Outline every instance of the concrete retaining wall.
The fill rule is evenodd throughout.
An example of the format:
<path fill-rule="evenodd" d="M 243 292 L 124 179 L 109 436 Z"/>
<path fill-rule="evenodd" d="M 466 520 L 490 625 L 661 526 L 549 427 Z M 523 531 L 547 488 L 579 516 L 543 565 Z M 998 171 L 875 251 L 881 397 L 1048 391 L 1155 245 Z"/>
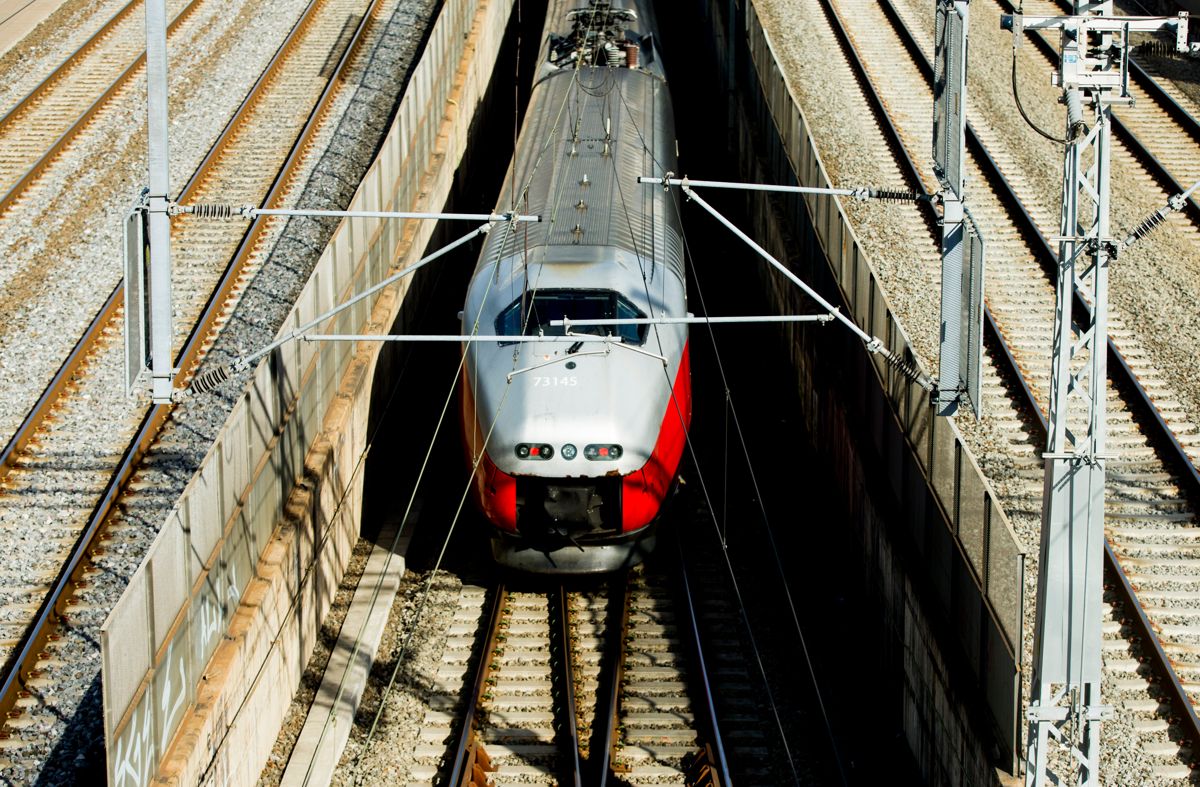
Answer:
<path fill-rule="evenodd" d="M 1024 551 L 953 422 L 933 415 L 929 394 L 871 354 L 847 331 L 790 326 L 785 328 L 808 430 L 818 455 L 828 458 L 835 505 L 848 511 L 861 551 L 862 580 L 879 610 L 885 645 L 879 656 L 886 674 L 898 674 L 903 691 L 882 698 L 878 710 L 885 728 L 902 729 L 918 765 L 930 784 L 991 784 L 994 764 L 1013 772 L 1019 737 Z M 751 2 L 701 1 L 715 32 L 716 55 L 736 96 L 733 149 L 739 153 L 741 176 L 748 181 L 830 187 L 804 117 Z M 903 331 L 836 198 L 754 194 L 747 198 L 746 215 L 754 217 L 750 235 L 890 348 L 911 362 L 913 357 Z M 781 314 L 809 311 L 808 299 L 782 276 L 764 274 L 764 283 Z"/>
<path fill-rule="evenodd" d="M 265 359 L 162 529 L 145 562 L 103 626 L 101 648 L 109 784 L 145 785 L 153 779 L 174 783 L 248 784 L 257 781 L 357 538 L 362 500 L 362 472 L 373 375 L 380 349 L 378 344 L 292 343 Z M 358 210 L 437 210 L 450 192 L 456 167 L 466 148 L 469 125 L 486 88 L 505 30 L 513 0 L 446 0 L 386 140 L 349 207 Z M 281 335 L 419 258 L 434 229 L 432 222 L 347 219 L 337 229 L 283 329 Z M 320 329 L 327 333 L 383 332 L 394 322 L 408 287 L 402 283 L 338 316 Z"/>

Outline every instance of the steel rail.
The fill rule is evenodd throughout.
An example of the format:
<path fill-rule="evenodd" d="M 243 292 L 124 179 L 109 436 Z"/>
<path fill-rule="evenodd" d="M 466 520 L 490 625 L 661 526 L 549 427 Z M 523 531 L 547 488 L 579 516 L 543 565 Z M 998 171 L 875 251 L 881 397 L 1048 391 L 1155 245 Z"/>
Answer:
<path fill-rule="evenodd" d="M 137 0 L 133 0 L 121 9 L 96 31 L 25 96 L 0 118 L 0 131 L 4 130 L 10 125 L 33 103 L 40 98 L 50 89 L 60 82 L 77 66 L 79 61 L 99 45 L 111 30 L 128 17 L 142 3 Z"/>
<path fill-rule="evenodd" d="M 0 485 L 11 470 L 18 466 L 20 456 L 52 411 L 54 405 L 66 391 L 72 381 L 86 362 L 88 354 L 95 345 L 101 333 L 119 314 L 123 305 L 124 286 L 121 282 L 114 289 L 90 324 L 20 424 L 0 454 Z"/>
<path fill-rule="evenodd" d="M 144 52 L 117 77 L 117 78 L 52 145 L 0 199 L 0 215 L 6 213 L 16 200 L 46 169 L 66 146 L 86 127 L 88 123 L 133 76 L 144 65 L 146 56 Z M 168 37 L 198 9 L 203 0 L 192 0 L 175 18 L 167 27 Z"/>
<path fill-rule="evenodd" d="M 96 343 L 103 330 L 116 318 L 123 304 L 124 285 L 122 281 L 116 286 L 32 407 L 0 453 L 0 483 L 16 465 L 20 456 L 85 362 L 89 351 Z M 37 173 L 45 168 L 54 154 L 82 129 L 82 125 L 133 73 L 146 60 L 144 52 L 54 145 L 0 201 L 0 215 L 4 212 L 20 190 L 29 185 Z M 90 40 L 84 45 L 0 121 L 0 129 L 22 108 L 30 102 L 39 90 L 48 89 L 48 84 L 86 47 L 92 44 Z M 193 0 L 168 27 L 168 34 L 198 7 L 200 0 Z M 136 0 L 110 20 L 93 39 L 109 28 L 122 16 L 141 3 Z M 232 119 L 222 136 L 222 142 L 233 124 Z M 200 173 L 208 162 L 208 157 L 196 171 Z"/>
<path fill-rule="evenodd" d="M 1200 503 L 1200 470 L 1195 465 L 1112 338 L 1108 337 L 1107 344 L 1109 359 L 1116 367 L 1110 367 L 1110 377 L 1132 394 L 1156 428 L 1158 436 L 1169 449 L 1169 459 L 1184 478 L 1188 494 L 1194 502 Z M 999 197 L 1019 217 L 1018 228 L 1027 238 L 1032 239 L 1040 262 L 1049 280 L 1053 282 L 1057 274 L 1057 252 L 1043 234 L 1009 180 L 1003 173 L 972 125 L 967 122 L 967 143 L 979 157 L 984 172 L 995 182 L 1000 184 Z M 932 86 L 933 67 L 918 46 L 915 38 L 895 9 L 891 0 L 881 0 L 880 6 L 893 24 L 913 59 Z M 1091 324 L 1092 308 L 1077 286 L 1073 285 L 1073 313 L 1075 321 L 1086 327 Z"/>
<path fill-rule="evenodd" d="M 1140 88 L 1193 140 L 1200 144 L 1200 122 L 1166 92 L 1150 74 L 1130 56 L 1129 64 L 1134 83 Z M 1136 158 L 1140 160 L 1155 180 L 1171 194 L 1183 193 L 1189 184 L 1182 184 L 1149 150 L 1129 127 L 1120 120 L 1118 111 L 1111 112 L 1113 131 L 1120 137 Z M 1045 30 L 1029 36 L 1036 49 L 1053 64 L 1057 64 L 1060 54 L 1054 47 Z M 1194 222 L 1200 224 L 1200 201 L 1194 196 L 1189 196 L 1185 204 L 1185 210 Z M 1009 0 L 995 0 L 1008 13 L 1017 13 L 1017 7 Z M 1068 13 L 1074 13 L 1073 8 L 1062 0 L 1054 0 L 1058 6 Z"/>
<path fill-rule="evenodd" d="M 117 285 L 15 432 L 0 454 L 0 483 L 19 461 L 20 455 L 52 412 L 57 401 L 65 393 L 74 377 L 81 371 L 91 348 L 97 344 L 104 331 L 117 316 L 123 303 L 124 281 Z M 253 109 L 298 37 L 308 26 L 323 0 L 313 0 L 306 9 L 304 17 L 292 29 L 231 119 L 182 190 L 177 201 L 189 201 L 204 184 L 237 132 L 239 126 Z M 294 146 L 282 171 L 288 172 L 299 147 Z M 276 178 L 272 195 L 284 185 L 284 178 Z M 244 242 L 233 256 L 243 253 Z M 362 22 L 352 41 L 357 41 Z M 332 80 L 326 88 L 327 94 L 333 84 Z M 256 228 L 252 223 L 248 233 Z"/>
<path fill-rule="evenodd" d="M 820 5 L 863 91 L 864 97 L 873 110 L 876 121 L 880 124 L 894 154 L 902 163 L 901 169 L 909 175 L 912 185 L 927 193 L 935 193 L 941 189 L 933 182 L 926 183 L 924 174 L 916 164 L 903 143 L 903 138 L 893 122 L 881 98 L 874 89 L 867 70 L 856 49 L 831 0 L 819 0 Z M 940 237 L 939 218 L 931 202 L 921 201 L 928 228 L 935 237 Z"/>
<path fill-rule="evenodd" d="M 124 285 L 122 281 L 117 285 L 15 432 L 0 454 L 0 483 L 17 464 L 21 453 L 53 410 L 54 405 L 67 389 L 71 381 L 81 370 L 90 349 L 97 344 L 104 331 L 117 316 L 123 303 Z M 232 139 L 239 125 L 257 103 L 258 96 L 264 91 L 282 59 L 294 41 L 297 25 L 285 40 L 236 113 L 227 124 L 209 152 L 198 166 L 180 194 L 180 200 L 190 198 L 203 184 Z M 320 0 L 314 0 L 301 23 L 306 23 Z M 294 160 L 291 155 L 284 167 L 285 172 Z M 282 184 L 283 178 L 277 178 L 276 187 Z M 294 145 L 292 152 L 294 157 L 297 149 Z M 244 250 L 239 246 L 238 254 Z"/>
<path fill-rule="evenodd" d="M 727 787 L 731 784 L 730 772 L 717 712 L 714 691 L 705 659 L 699 622 L 695 607 L 688 576 L 682 541 L 677 536 L 675 540 L 679 559 L 679 569 L 682 588 L 682 595 L 686 605 L 688 638 L 692 647 L 697 677 L 695 683 L 701 692 L 705 710 L 709 721 L 709 731 L 712 741 L 708 748 L 711 755 L 716 784 Z"/>
<path fill-rule="evenodd" d="M 498 645 L 503 612 L 506 606 L 508 593 L 505 585 L 501 584 L 496 587 L 488 619 L 488 635 L 476 668 L 471 697 L 463 717 L 461 728 L 450 759 L 451 769 L 446 784 L 455 787 L 466 787 L 471 784 L 475 770 L 477 749 L 474 727 L 478 708 L 489 688 L 489 681 L 492 670 L 492 655 Z"/>
<path fill-rule="evenodd" d="M 563 704 L 563 729 L 566 738 L 561 743 L 560 748 L 567 749 L 568 772 L 562 774 L 564 784 L 582 787 L 583 779 L 580 757 L 580 740 L 577 721 L 577 708 L 575 694 L 576 685 L 573 663 L 570 630 L 570 617 L 569 597 L 565 585 L 561 585 L 552 595 L 550 603 L 558 605 L 558 625 L 552 628 L 552 652 L 556 643 L 560 653 L 558 661 L 559 673 L 558 677 Z"/>
<path fill-rule="evenodd" d="M 1116 581 L 1111 585 L 1120 598 L 1135 615 L 1134 621 L 1146 642 L 1150 644 L 1157 672 L 1166 679 L 1168 700 L 1179 719 L 1189 721 L 1192 743 L 1200 743 L 1200 720 L 1169 658 L 1166 654 L 1120 563 L 1106 539 L 1105 552 L 1106 567 Z M 1036 415 L 1045 435 L 1046 417 L 989 307 L 985 306 L 985 324 L 992 340 L 1000 347 L 1011 374 L 1018 383 L 1026 406 Z M 1182 454 L 1181 447 L 1110 338 L 1109 343 L 1110 358 L 1116 355 L 1118 375 L 1117 385 L 1124 384 L 1140 393 L 1138 401 L 1148 410 L 1161 435 Z M 882 0 L 881 6 L 926 77 L 932 80 L 932 68 L 889 0 Z M 997 176 L 1005 203 L 1016 210 L 1024 231 L 1040 241 L 1044 249 L 1050 248 L 1007 180 Z M 1193 499 L 1200 499 L 1200 477 L 1188 457 L 1175 455 L 1175 464 L 1186 464 L 1184 480 Z M 852 67 L 871 95 L 871 104 L 880 111 L 882 104 L 874 92 L 867 72 L 851 46 L 847 51 Z M 981 154 L 988 174 L 999 176 L 999 168 L 968 122 L 967 127 L 968 142 Z M 850 40 L 829 0 L 821 0 L 835 33 L 845 48 Z M 903 143 L 890 119 L 882 121 L 892 145 L 903 150 Z M 921 183 L 921 175 L 906 152 L 902 158 L 914 183 Z M 1090 308 L 1076 311 L 1080 316 L 1090 318 Z M 1083 300 L 1076 289 L 1075 296 L 1077 305 Z M 927 212 L 932 213 L 932 206 L 927 206 Z"/>
<path fill-rule="evenodd" d="M 71 554 L 7 665 L 0 689 L 0 718 L 14 707 L 25 674 L 33 673 L 40 649 L 48 637 L 51 622 L 67 622 L 68 588 L 80 586 L 81 579 L 75 575 L 81 571 L 96 539 L 137 467 L 150 448 L 174 408 L 173 404 L 150 406 L 110 477 Z M 257 219 L 247 231 L 177 358 L 181 379 L 189 378 L 203 358 L 206 342 L 219 314 L 249 259 L 255 241 L 264 228 Z M 376 13 L 380 0 L 373 0 L 353 36 L 278 174 L 264 204 L 272 204 L 281 197 L 310 140 L 323 120 L 348 64 L 360 45 L 365 31 Z M 297 37 L 289 35 L 261 76 L 234 118 L 245 117 L 260 93 L 268 86 Z M 91 347 L 99 342 L 104 324 L 102 311 L 70 357 L 76 359 L 74 370 L 59 369 L 57 390 L 61 393 Z M 218 159 L 210 152 L 191 179 L 186 194 Z M 323 0 L 313 0 L 293 30 L 307 24 Z M 38 418 L 25 420 L 34 429 L 44 421 L 57 397 L 51 397 Z M 237 124 L 232 120 L 215 146 L 224 146 Z M 119 301 L 118 292 L 111 297 Z"/>
<path fill-rule="evenodd" d="M 630 575 L 626 571 L 620 579 L 621 595 L 620 622 L 616 636 L 609 636 L 606 664 L 608 669 L 607 683 L 602 679 L 599 688 L 605 693 L 597 698 L 596 720 L 593 726 L 593 741 L 589 749 L 592 759 L 597 760 L 594 772 L 595 782 L 599 787 L 606 787 L 610 778 L 615 776 L 613 770 L 618 742 L 619 714 L 619 700 L 625 665 L 625 641 L 629 626 L 629 614 L 632 592 Z M 597 741 L 594 734 L 599 729 L 602 737 Z M 623 783 L 617 778 L 613 778 L 614 783 Z"/>
<path fill-rule="evenodd" d="M 1185 723 L 1193 746 L 1200 745 L 1200 717 L 1178 675 L 1117 556 L 1106 537 L 1105 542 L 1105 566 L 1111 580 L 1109 584 L 1125 607 L 1133 613 L 1132 620 L 1143 642 L 1149 645 L 1149 655 L 1159 676 L 1165 679 L 1165 693 L 1177 719 Z M 1135 395 L 1134 403 L 1148 416 L 1151 432 L 1170 448 L 1167 459 L 1179 471 L 1185 491 L 1194 503 L 1200 500 L 1200 473 L 1110 336 L 1108 344 L 1110 378 L 1120 388 Z M 1003 186 L 1000 192 L 1001 199 L 1011 207 L 1018 207 L 1017 213 L 1024 225 L 1021 229 L 1039 240 L 1042 252 L 1039 256 L 1047 274 L 1053 281 L 1057 268 L 1057 258 L 1013 188 L 968 121 L 967 128 L 968 140 L 977 150 L 988 174 Z M 994 339 L 1001 346 L 1011 374 L 1017 380 L 1026 405 L 1037 417 L 1044 441 L 1048 433 L 1048 420 L 989 309 L 986 322 Z M 916 45 L 915 38 L 896 12 L 891 0 L 882 0 L 881 5 L 917 63 L 930 83 L 934 80 L 932 66 Z M 1077 286 L 1073 285 L 1074 309 L 1078 321 L 1086 325 L 1091 319 L 1092 311 Z"/>

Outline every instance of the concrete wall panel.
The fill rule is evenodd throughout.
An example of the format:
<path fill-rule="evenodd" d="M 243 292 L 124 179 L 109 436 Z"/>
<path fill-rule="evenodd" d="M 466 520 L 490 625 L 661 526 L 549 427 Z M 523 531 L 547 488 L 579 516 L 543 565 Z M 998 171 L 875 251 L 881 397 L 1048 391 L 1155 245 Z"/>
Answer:
<path fill-rule="evenodd" d="M 102 683 L 105 701 L 106 733 L 110 734 L 117 726 L 151 666 L 151 641 L 142 631 L 148 617 L 148 595 L 149 583 L 144 579 L 145 568 L 136 572 L 127 591 L 113 608 L 102 632 L 102 648 L 111 660 L 110 668 L 105 671 Z"/>
<path fill-rule="evenodd" d="M 1019 649 L 1022 618 L 1024 571 L 1025 555 L 1015 540 L 1009 538 L 1005 528 L 1006 522 L 993 496 L 989 501 L 989 510 L 987 581 L 988 597 L 1000 622 L 1009 650 Z"/>
<path fill-rule="evenodd" d="M 1013 725 L 1021 636 L 1019 565 L 1023 551 L 951 420 L 934 418 L 929 397 L 875 357 L 868 357 L 858 341 L 824 340 L 822 350 L 838 360 L 819 361 L 838 385 L 835 401 L 817 418 L 819 450 L 848 453 L 837 465 L 851 478 L 865 466 L 885 468 L 875 484 L 887 487 L 891 497 L 908 508 L 923 499 L 921 517 L 908 510 L 894 519 L 914 543 L 905 547 L 919 561 L 904 575 L 922 586 L 919 594 L 905 578 L 903 595 L 912 613 L 903 624 L 912 653 L 904 668 L 911 700 L 904 708 L 922 728 L 910 737 L 915 754 L 935 782 L 945 777 L 956 783 L 982 759 L 972 707 L 985 707 L 1004 767 L 1013 767 L 1016 737 Z M 730 24 L 745 34 L 734 42 L 738 71 L 749 75 L 739 94 L 743 112 L 757 121 L 757 131 L 765 137 L 748 156 L 749 133 L 738 133 L 746 179 L 827 187 L 831 185 L 809 137 L 803 113 L 793 98 L 751 1 L 742 7 L 698 0 L 716 20 L 727 12 L 738 15 Z M 769 228 L 755 237 L 777 257 L 795 260 L 800 275 L 819 288 L 824 281 L 834 281 L 857 323 L 907 360 L 913 358 L 902 328 L 890 313 L 868 259 L 861 253 L 836 198 L 809 196 L 801 213 L 782 217 L 786 230 Z M 847 503 L 862 525 L 872 503 L 851 487 Z M 772 282 L 769 287 L 784 311 L 792 304 L 792 293 Z M 867 549 L 877 570 L 894 548 Z M 758 231 L 777 218 L 751 207 Z M 892 538 L 870 522 L 861 540 Z M 804 138 L 770 139 L 773 128 L 781 135 Z M 919 476 L 930 492 L 919 495 Z M 798 240 L 787 250 L 781 237 Z M 811 261 L 796 253 L 797 246 L 817 261 Z M 1002 655 L 987 649 L 1003 642 Z M 910 625 L 921 635 L 909 640 Z"/>
<path fill-rule="evenodd" d="M 146 563 L 146 573 L 151 589 L 151 640 L 153 652 L 157 652 L 162 646 L 190 592 L 190 573 L 187 568 L 192 564 L 187 555 L 188 543 L 181 519 L 177 512 L 168 519 L 159 536 L 161 545 Z"/>
<path fill-rule="evenodd" d="M 934 491 L 941 506 L 952 523 L 956 520 L 958 485 L 957 471 L 958 467 L 958 445 L 949 421 L 943 418 L 933 418 L 931 422 L 932 445 L 930 466 L 928 470 Z"/>
<path fill-rule="evenodd" d="M 983 478 L 974 465 L 968 452 L 960 449 L 958 461 L 961 465 L 958 474 L 960 481 L 958 516 L 958 538 L 964 552 L 971 565 L 975 575 L 980 581 L 985 575 L 987 558 L 986 551 L 986 542 L 987 510 L 990 497 L 985 486 Z"/>
<path fill-rule="evenodd" d="M 1010 643 L 1004 641 L 1001 627 L 986 625 L 986 621 L 982 628 L 984 637 L 983 674 L 990 707 L 997 709 L 999 715 L 997 720 L 1001 729 L 1009 731 L 1012 736 L 1020 736 L 1021 681 L 1008 681 L 1004 676 L 1019 669 L 1019 664 L 1014 662 Z"/>
<path fill-rule="evenodd" d="M 982 652 L 982 632 L 986 610 L 986 605 L 982 603 L 977 588 L 975 577 L 967 563 L 961 560 L 956 560 L 951 562 L 952 570 L 952 591 L 951 614 L 955 624 L 961 627 L 958 633 L 966 658 L 967 666 L 973 671 L 976 682 L 982 677 L 985 664 Z"/>
<path fill-rule="evenodd" d="M 301 342 L 270 355 L 258 369 L 151 551 L 149 565 L 163 570 L 139 572 L 101 630 L 109 780 L 111 784 L 146 785 L 157 770 L 164 782 L 247 783 L 255 781 L 352 548 L 362 504 L 358 457 L 365 445 L 371 374 L 379 348 L 344 342 L 318 345 Z M 349 206 L 353 209 L 428 210 L 439 208 L 451 190 L 454 167 L 465 149 L 467 131 L 505 31 L 513 0 L 448 0 L 443 7 L 381 151 Z M 280 334 L 290 331 L 380 279 L 390 268 L 414 263 L 433 232 L 429 221 L 383 227 L 380 220 L 348 220 L 341 223 Z M 320 327 L 320 332 L 358 332 L 368 325 L 391 325 L 407 288 L 394 287 Z M 167 585 L 170 564 L 189 566 L 180 585 Z M 295 481 L 303 474 L 313 483 L 297 490 Z M 331 409 L 336 394 L 351 405 Z"/>
<path fill-rule="evenodd" d="M 221 537 L 224 528 L 225 520 L 219 513 L 228 496 L 223 489 L 215 488 L 207 494 L 197 494 L 188 497 L 186 506 L 181 506 L 178 512 L 183 528 L 188 533 L 189 577 L 198 576 L 204 569 L 204 564 Z M 213 465 L 206 467 L 211 475 L 221 475 L 212 470 L 223 470 L 224 450 L 217 452 Z"/>

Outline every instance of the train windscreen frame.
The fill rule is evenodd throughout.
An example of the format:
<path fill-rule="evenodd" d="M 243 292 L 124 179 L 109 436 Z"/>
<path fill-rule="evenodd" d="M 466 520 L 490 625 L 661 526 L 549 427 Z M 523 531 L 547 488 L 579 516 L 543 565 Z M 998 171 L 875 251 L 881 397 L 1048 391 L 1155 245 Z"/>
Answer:
<path fill-rule="evenodd" d="M 497 335 L 564 336 L 564 327 L 550 325 L 553 320 L 644 319 L 646 315 L 624 296 L 614 290 L 584 289 L 542 289 L 527 293 L 502 310 L 495 321 Z M 626 344 L 644 345 L 648 326 L 644 324 L 625 324 L 610 326 L 572 326 L 572 333 L 619 336 Z"/>

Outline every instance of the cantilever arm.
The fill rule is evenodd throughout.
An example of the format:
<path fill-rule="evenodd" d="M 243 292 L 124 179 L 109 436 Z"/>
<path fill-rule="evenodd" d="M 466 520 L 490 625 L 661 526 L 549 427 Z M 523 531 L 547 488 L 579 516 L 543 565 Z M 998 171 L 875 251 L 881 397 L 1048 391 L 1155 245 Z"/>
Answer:
<path fill-rule="evenodd" d="M 757 253 L 818 303 L 824 309 L 861 339 L 869 351 L 881 355 L 926 390 L 933 390 L 934 386 L 933 382 L 928 376 L 887 349 L 879 338 L 870 336 L 791 271 L 696 193 L 689 184 L 681 183 L 681 187 L 691 200 L 703 208 Z"/>

